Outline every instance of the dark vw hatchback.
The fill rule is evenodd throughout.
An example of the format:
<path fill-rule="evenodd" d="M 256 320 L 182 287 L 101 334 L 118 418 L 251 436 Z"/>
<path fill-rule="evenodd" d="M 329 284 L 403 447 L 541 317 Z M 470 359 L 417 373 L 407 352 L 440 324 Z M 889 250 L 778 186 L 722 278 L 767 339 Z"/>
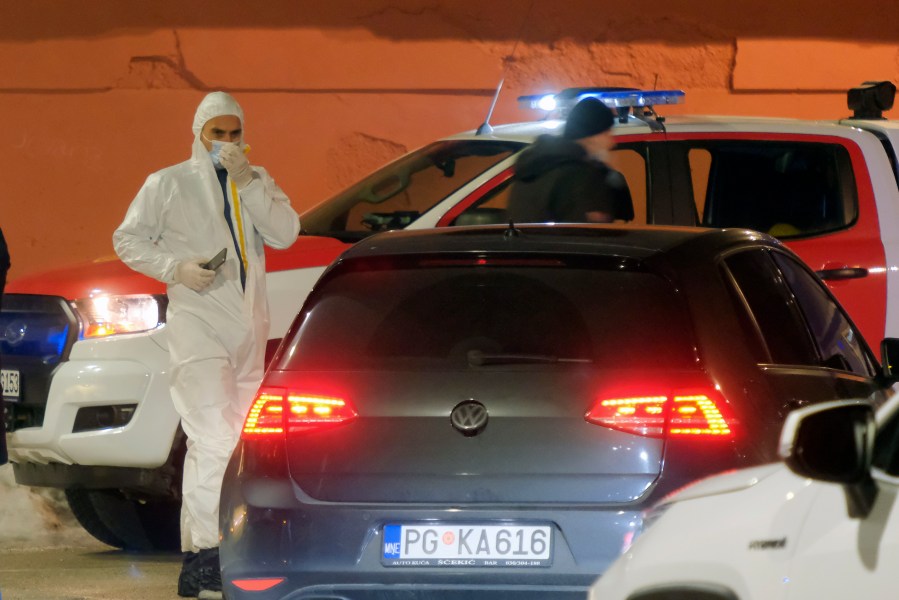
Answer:
<path fill-rule="evenodd" d="M 746 230 L 557 225 L 390 232 L 366 238 L 344 253 L 322 276 L 291 327 L 266 374 L 225 477 L 221 508 L 221 563 L 227 599 L 516 598 L 580 598 L 641 528 L 641 510 L 673 489 L 708 473 L 776 460 L 777 440 L 785 415 L 795 407 L 836 398 L 880 397 L 888 387 L 875 357 L 830 293 L 795 255 L 772 237 Z"/>

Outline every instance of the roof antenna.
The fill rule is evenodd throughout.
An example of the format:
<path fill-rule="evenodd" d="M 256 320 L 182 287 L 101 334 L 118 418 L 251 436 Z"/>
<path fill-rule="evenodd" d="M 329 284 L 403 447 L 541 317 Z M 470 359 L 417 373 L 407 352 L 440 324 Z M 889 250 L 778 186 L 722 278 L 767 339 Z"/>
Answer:
<path fill-rule="evenodd" d="M 498 85 L 491 104 L 484 122 L 480 125 L 476 131 L 476 135 L 490 134 L 493 132 L 493 128 L 489 123 L 490 117 L 491 117 L 500 93 L 504 80 L 502 77 Z"/>
<path fill-rule="evenodd" d="M 503 69 L 500 80 L 484 122 L 476 129 L 476 135 L 492 134 L 494 128 L 488 123 L 491 118 L 504 82 L 505 76 L 509 66 L 512 61 L 518 46 L 522 38 L 524 30 L 535 0 L 531 0 L 525 15 L 516 40 L 511 52 L 508 56 L 503 59 Z"/>

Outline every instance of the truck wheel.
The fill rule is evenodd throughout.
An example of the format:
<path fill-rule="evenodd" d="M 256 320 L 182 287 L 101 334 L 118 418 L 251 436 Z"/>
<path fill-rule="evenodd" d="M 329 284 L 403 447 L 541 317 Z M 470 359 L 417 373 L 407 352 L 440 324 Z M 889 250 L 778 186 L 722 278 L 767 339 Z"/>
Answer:
<path fill-rule="evenodd" d="M 157 551 L 174 551 L 180 548 L 179 520 L 180 516 L 180 503 L 173 501 L 151 501 L 143 502 L 129 499 L 117 489 L 100 489 L 98 490 L 74 490 L 81 514 L 76 513 L 76 518 L 88 532 L 99 540 L 112 546 L 132 551 L 146 552 Z M 89 503 L 81 501 L 86 497 Z"/>
<path fill-rule="evenodd" d="M 89 490 L 70 488 L 65 490 L 65 494 L 68 505 L 79 524 L 91 535 L 98 540 L 108 545 L 118 548 L 124 548 L 124 541 L 115 535 L 100 519 L 91 501 Z"/>
<path fill-rule="evenodd" d="M 136 502 L 136 508 L 140 520 L 143 525 L 147 537 L 155 550 L 169 552 L 180 552 L 181 546 L 180 521 L 181 501 L 157 501 L 143 504 Z"/>
<path fill-rule="evenodd" d="M 90 490 L 92 503 L 99 517 L 108 528 L 125 543 L 123 549 L 138 551 L 163 551 L 176 550 L 180 548 L 179 520 L 180 516 L 180 504 L 172 501 L 153 501 L 143 502 L 127 499 L 118 489 Z"/>

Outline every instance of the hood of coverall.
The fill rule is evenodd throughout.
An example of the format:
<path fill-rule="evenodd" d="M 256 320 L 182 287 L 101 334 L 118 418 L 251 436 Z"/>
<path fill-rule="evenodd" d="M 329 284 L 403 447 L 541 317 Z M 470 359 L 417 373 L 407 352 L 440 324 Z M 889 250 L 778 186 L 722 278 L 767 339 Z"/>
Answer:
<path fill-rule="evenodd" d="M 192 149 L 192 159 L 197 160 L 204 160 L 212 167 L 212 163 L 209 157 L 209 152 L 203 144 L 201 137 L 201 131 L 206 122 L 215 117 L 227 115 L 235 115 L 240 119 L 241 127 L 245 132 L 244 114 L 240 105 L 231 95 L 225 92 L 217 91 L 206 95 L 197 108 L 194 118 L 192 128 L 195 137 Z"/>

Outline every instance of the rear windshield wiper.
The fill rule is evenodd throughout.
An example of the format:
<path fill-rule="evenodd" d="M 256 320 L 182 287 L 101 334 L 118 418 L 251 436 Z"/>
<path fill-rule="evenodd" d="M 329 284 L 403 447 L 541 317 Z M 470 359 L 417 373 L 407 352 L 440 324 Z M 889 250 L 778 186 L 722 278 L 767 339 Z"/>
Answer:
<path fill-rule="evenodd" d="M 544 364 L 567 363 L 593 363 L 592 359 L 586 358 L 567 358 L 550 355 L 503 353 L 492 354 L 477 350 L 470 350 L 467 354 L 468 362 L 470 366 L 480 366 L 514 364 Z"/>

